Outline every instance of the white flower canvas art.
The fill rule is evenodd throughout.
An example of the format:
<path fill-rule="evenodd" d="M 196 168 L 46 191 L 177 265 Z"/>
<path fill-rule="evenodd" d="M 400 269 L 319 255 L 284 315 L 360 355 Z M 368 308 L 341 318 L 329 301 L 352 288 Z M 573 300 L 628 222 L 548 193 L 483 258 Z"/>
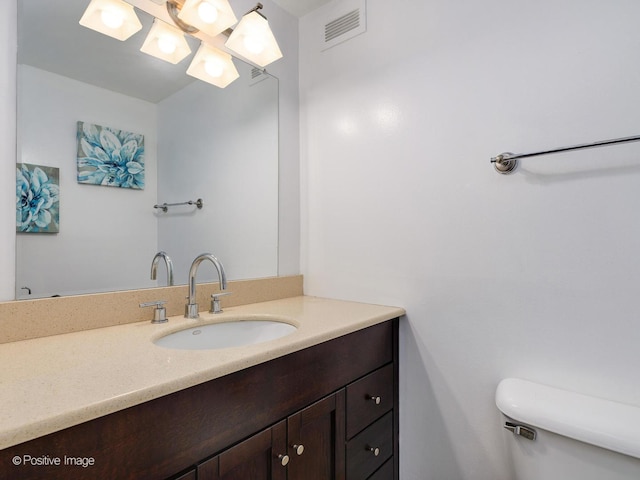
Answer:
<path fill-rule="evenodd" d="M 79 121 L 77 125 L 77 157 L 78 183 L 137 189 L 144 189 L 145 184 L 144 141 L 144 135 Z"/>
<path fill-rule="evenodd" d="M 60 193 L 59 180 L 59 169 L 54 167 L 41 166 L 18 162 L 16 172 L 16 231 L 22 233 L 59 233 L 59 197 Z"/>

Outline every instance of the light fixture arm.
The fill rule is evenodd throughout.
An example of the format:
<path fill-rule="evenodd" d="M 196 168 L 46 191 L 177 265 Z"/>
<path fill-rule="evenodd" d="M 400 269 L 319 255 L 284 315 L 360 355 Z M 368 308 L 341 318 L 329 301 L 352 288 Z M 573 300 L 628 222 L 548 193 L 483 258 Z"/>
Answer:
<path fill-rule="evenodd" d="M 178 28 L 179 28 L 184 32 L 190 34 L 198 33 L 200 30 L 188 24 L 181 20 L 178 16 L 184 4 L 183 0 L 168 0 L 166 3 L 166 7 L 170 17 Z"/>
<path fill-rule="evenodd" d="M 262 10 L 260 9 L 264 8 L 262 3 L 258 2 L 256 6 L 252 9 L 248 11 L 245 15 L 255 12 L 263 18 L 266 19 L 266 17 L 258 10 Z"/>

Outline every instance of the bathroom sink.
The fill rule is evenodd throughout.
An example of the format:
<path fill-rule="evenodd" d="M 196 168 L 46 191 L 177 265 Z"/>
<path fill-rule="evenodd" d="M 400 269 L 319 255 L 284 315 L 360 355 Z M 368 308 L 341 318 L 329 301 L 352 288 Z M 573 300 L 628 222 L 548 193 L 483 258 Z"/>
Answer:
<path fill-rule="evenodd" d="M 271 320 L 235 320 L 226 322 L 203 325 L 178 331 L 156 339 L 153 344 L 163 347 L 174 349 L 201 350 L 219 349 L 251 345 L 277 339 L 295 332 L 298 328 L 288 323 Z"/>

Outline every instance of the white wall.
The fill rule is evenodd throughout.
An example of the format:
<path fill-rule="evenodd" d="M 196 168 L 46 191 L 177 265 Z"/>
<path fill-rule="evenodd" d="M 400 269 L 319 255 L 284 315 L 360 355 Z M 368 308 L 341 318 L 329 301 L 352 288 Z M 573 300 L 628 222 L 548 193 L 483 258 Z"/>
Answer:
<path fill-rule="evenodd" d="M 152 206 L 157 202 L 157 108 L 154 104 L 129 97 L 22 64 L 18 69 L 20 114 L 18 122 L 19 162 L 60 168 L 60 231 L 56 234 L 18 234 L 16 281 L 18 287 L 29 286 L 33 297 L 125 289 L 156 284 L 149 279 L 149 267 L 153 253 L 157 251 L 157 223 Z M 81 184 L 77 183 L 77 120 L 143 134 L 145 138 L 145 189 L 139 190 Z M 19 298 L 31 298 L 23 290 Z"/>
<path fill-rule="evenodd" d="M 300 274 L 300 147 L 299 124 L 299 42 L 298 19 L 282 9 L 271 0 L 264 0 L 261 12 L 265 15 L 283 53 L 283 57 L 265 68 L 279 79 L 279 201 L 278 272 L 280 276 Z M 243 14 L 256 6 L 256 0 L 234 0 L 230 2 L 237 15 Z"/>
<path fill-rule="evenodd" d="M 640 134 L 639 3 L 629 0 L 540 2 L 415 0 L 368 0 L 368 32 L 325 52 L 318 51 L 323 9 L 301 19 L 302 264 L 307 294 L 403 306 L 409 312 L 401 327 L 401 479 L 406 480 L 508 480 L 514 477 L 505 454 L 510 434 L 501 428 L 501 418 L 494 404 L 494 389 L 501 378 L 514 376 L 640 405 L 638 295 L 640 284 L 640 224 L 637 219 L 640 178 L 640 144 L 523 160 L 522 168 L 512 176 L 497 175 L 488 160 L 503 151 L 526 151 Z"/>
<path fill-rule="evenodd" d="M 178 203 L 202 198 L 204 205 L 201 210 L 191 207 L 172 207 L 165 213 L 158 211 L 158 246 L 172 257 L 176 283 L 187 283 L 189 268 L 195 256 L 206 252 L 214 254 L 224 265 L 229 280 L 277 276 L 278 268 L 278 80 L 268 76 L 258 83 L 251 82 L 250 67 L 238 63 L 241 77 L 223 90 L 205 83 L 197 81 L 158 104 L 158 179 L 159 203 Z M 218 279 L 217 274 L 212 265 L 199 270 L 198 281 Z"/>
<path fill-rule="evenodd" d="M 266 15 L 283 54 L 283 58 L 267 66 L 267 70 L 279 79 L 279 220 L 278 252 L 279 276 L 300 274 L 300 146 L 299 123 L 299 44 L 298 19 L 286 12 L 269 0 L 265 0 L 262 12 Z M 254 0 L 243 0 L 233 4 L 237 12 L 246 12 L 257 4 Z"/>
<path fill-rule="evenodd" d="M 16 145 L 15 138 L 16 90 L 17 2 L 7 2 L 5 14 L 0 16 L 0 77 L 0 272 L 6 272 L 0 274 L 0 299 L 9 299 L 14 297 L 15 289 L 15 281 L 13 273 L 15 266 L 15 174 Z"/>

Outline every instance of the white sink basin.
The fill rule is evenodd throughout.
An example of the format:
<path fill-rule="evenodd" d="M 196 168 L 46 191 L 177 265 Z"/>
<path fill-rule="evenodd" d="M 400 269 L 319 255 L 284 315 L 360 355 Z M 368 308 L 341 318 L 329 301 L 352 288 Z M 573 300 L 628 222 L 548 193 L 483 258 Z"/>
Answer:
<path fill-rule="evenodd" d="M 155 340 L 154 344 L 162 347 L 176 349 L 200 350 L 219 349 L 250 345 L 277 339 L 295 332 L 298 328 L 285 322 L 269 320 L 237 320 L 205 325 L 189 328 L 172 333 Z"/>

